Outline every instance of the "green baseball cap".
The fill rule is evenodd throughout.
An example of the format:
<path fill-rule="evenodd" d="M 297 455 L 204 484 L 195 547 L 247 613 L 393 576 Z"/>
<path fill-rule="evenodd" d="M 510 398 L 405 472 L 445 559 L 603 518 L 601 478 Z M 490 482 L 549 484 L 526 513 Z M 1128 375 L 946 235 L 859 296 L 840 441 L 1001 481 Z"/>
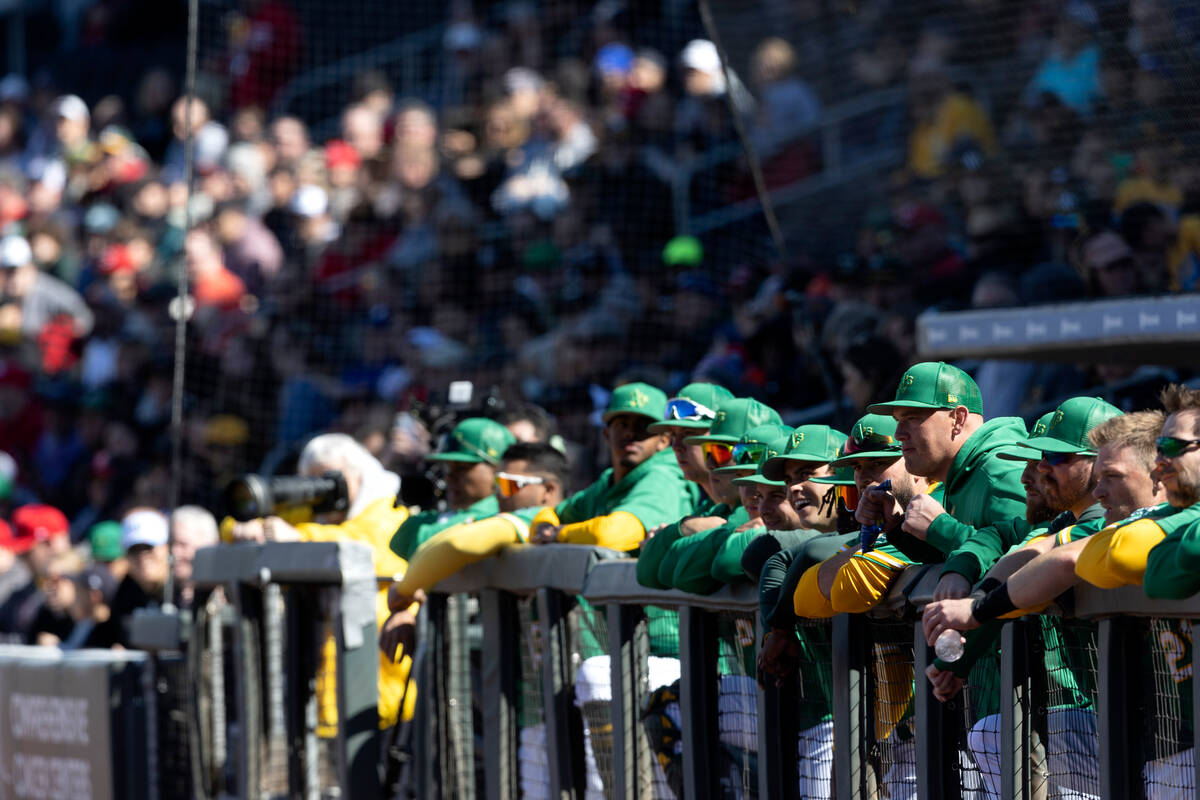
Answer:
<path fill-rule="evenodd" d="M 743 435 L 734 446 L 734 462 L 716 469 L 712 472 L 723 474 L 730 473 L 753 473 L 762 461 L 780 454 L 786 446 L 791 429 L 783 424 L 769 423 L 752 428 Z M 737 463 L 740 454 L 744 458 L 756 458 L 756 460 Z M 739 450 L 745 451 L 739 454 Z"/>
<path fill-rule="evenodd" d="M 108 520 L 97 523 L 89 529 L 88 536 L 94 561 L 105 563 L 114 561 L 124 554 L 121 545 L 122 530 L 120 522 Z"/>
<path fill-rule="evenodd" d="M 490 419 L 479 417 L 472 417 L 459 422 L 442 441 L 438 451 L 426 457 L 431 461 L 498 464 L 502 453 L 517 440 L 502 424 Z"/>
<path fill-rule="evenodd" d="M 676 395 L 668 400 L 665 407 L 664 419 L 653 423 L 648 428 L 649 432 L 656 433 L 671 428 L 683 428 L 701 431 L 709 429 L 716 416 L 716 410 L 721 403 L 733 398 L 732 392 L 719 385 L 710 383 L 698 382 L 685 385 Z"/>
<path fill-rule="evenodd" d="M 785 461 L 800 461 L 824 463 L 830 462 L 838 456 L 840 449 L 846 440 L 846 435 L 826 425 L 804 425 L 794 429 L 789 436 L 788 446 L 782 454 L 763 462 L 763 474 L 769 479 L 775 481 L 783 481 Z"/>
<path fill-rule="evenodd" d="M 1092 456 L 1097 455 L 1089 439 L 1090 431 L 1107 420 L 1122 414 L 1121 410 L 1100 398 L 1090 397 L 1076 397 L 1064 401 L 1055 411 L 1043 434 L 1026 440 L 1025 446 L 1045 453 L 1076 454 Z"/>
<path fill-rule="evenodd" d="M 733 398 L 722 402 L 718 405 L 716 417 L 707 434 L 689 437 L 684 440 L 685 444 L 702 444 L 708 442 L 722 443 L 731 445 L 736 444 L 743 434 L 755 427 L 769 423 L 782 424 L 782 419 L 774 409 L 752 398 Z"/>
<path fill-rule="evenodd" d="M 881 414 L 867 414 L 856 422 L 848 438 L 844 444 L 840 455 L 831 462 L 836 467 L 848 465 L 855 459 L 864 458 L 899 458 L 901 454 L 901 444 L 895 437 L 897 423 L 893 417 Z"/>
<path fill-rule="evenodd" d="M 767 460 L 765 459 L 758 464 L 754 473 L 749 475 L 734 478 L 732 483 L 736 485 L 756 485 L 776 487 L 782 487 L 786 485 L 783 481 L 772 480 L 764 476 L 763 472 L 763 468 Z"/>
<path fill-rule="evenodd" d="M 894 409 L 903 407 L 937 409 L 949 409 L 964 405 L 971 413 L 982 414 L 982 401 L 979 389 L 974 380 L 963 370 L 943 362 L 923 362 L 910 367 L 902 376 L 893 401 L 869 406 L 866 411 L 875 414 L 890 414 Z"/>
<path fill-rule="evenodd" d="M 1041 451 L 1029 448 L 1023 443 L 1015 443 L 997 451 L 997 456 L 1002 459 L 1017 461 L 1037 461 L 1041 459 Z M 1044 435 L 1048 426 L 1054 415 L 1055 411 L 1050 411 L 1038 418 L 1031 429 L 1026 441 Z"/>
<path fill-rule="evenodd" d="M 649 417 L 656 422 L 664 419 L 667 400 L 666 394 L 662 390 L 642 382 L 632 382 L 615 387 L 612 391 L 607 408 L 601 418 L 606 424 L 612 417 L 622 414 L 632 414 Z"/>
<path fill-rule="evenodd" d="M 850 442 L 849 438 L 839 450 L 839 456 L 829 463 L 836 466 L 833 475 L 825 477 L 813 477 L 808 480 L 812 483 L 826 485 L 855 485 L 854 470 L 851 461 L 855 458 L 870 456 L 855 455 L 847 457 L 846 449 Z"/>

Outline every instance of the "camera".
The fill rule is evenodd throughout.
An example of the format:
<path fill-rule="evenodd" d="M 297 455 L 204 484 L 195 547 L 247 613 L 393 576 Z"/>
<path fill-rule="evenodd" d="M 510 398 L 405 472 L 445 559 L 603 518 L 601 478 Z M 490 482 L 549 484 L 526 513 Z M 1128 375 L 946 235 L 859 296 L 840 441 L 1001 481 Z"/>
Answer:
<path fill-rule="evenodd" d="M 243 475 L 229 482 L 224 491 L 225 512 L 239 522 L 271 515 L 277 515 L 289 509 L 309 508 L 314 514 L 348 510 L 349 500 L 346 481 L 340 472 L 331 471 L 317 477 L 287 476 L 266 477 L 254 474 Z"/>

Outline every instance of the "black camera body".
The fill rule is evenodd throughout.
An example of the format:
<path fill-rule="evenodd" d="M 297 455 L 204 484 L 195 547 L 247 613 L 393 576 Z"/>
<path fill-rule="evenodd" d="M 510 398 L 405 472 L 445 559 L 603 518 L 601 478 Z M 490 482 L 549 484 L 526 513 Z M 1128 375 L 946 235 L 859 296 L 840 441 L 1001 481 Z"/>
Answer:
<path fill-rule="evenodd" d="M 341 472 L 331 471 L 317 477 L 287 476 L 266 477 L 254 474 L 243 475 L 231 481 L 224 489 L 224 501 L 227 514 L 239 522 L 279 513 L 284 510 L 307 507 L 315 514 L 347 510 L 350 506 L 346 482 Z"/>

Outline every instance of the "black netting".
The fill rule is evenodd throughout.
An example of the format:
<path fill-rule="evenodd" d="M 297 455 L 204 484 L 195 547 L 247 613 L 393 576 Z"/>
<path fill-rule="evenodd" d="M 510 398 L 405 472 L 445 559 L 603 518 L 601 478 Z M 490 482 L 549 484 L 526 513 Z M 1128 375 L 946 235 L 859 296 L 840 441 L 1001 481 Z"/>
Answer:
<path fill-rule="evenodd" d="M 574 671 L 575 704 L 580 709 L 584 726 L 584 759 L 587 796 L 599 799 L 613 797 L 615 776 L 613 760 L 614 736 L 611 708 L 613 689 L 611 678 L 611 660 L 608 654 L 608 626 L 604 608 L 593 606 L 585 600 L 580 599 L 569 615 Z"/>
<path fill-rule="evenodd" d="M 1046 738 L 1044 747 L 1048 777 L 1048 796 L 1052 798 L 1074 798 L 1099 795 L 1099 770 L 1096 708 L 1097 698 L 1097 626 L 1095 622 L 1043 616 L 1039 618 L 1044 653 L 1046 697 L 1039 708 L 1046 708 L 1044 727 Z"/>
<path fill-rule="evenodd" d="M 1144 774 L 1147 797 L 1180 798 L 1195 796 L 1192 693 L 1193 669 L 1193 621 L 1183 619 L 1155 619 L 1145 622 L 1143 642 L 1148 681 L 1143 705 L 1147 712 L 1146 763 Z"/>
<path fill-rule="evenodd" d="M 916 788 L 915 733 L 912 702 L 914 689 L 912 631 L 911 624 L 873 620 L 868 624 L 872 643 L 868 654 L 870 678 L 868 684 L 867 731 L 871 732 L 867 739 L 865 750 L 882 792 L 897 798 L 914 797 Z"/>
<path fill-rule="evenodd" d="M 816 800 L 827 800 L 831 798 L 833 761 L 832 678 L 831 625 L 826 621 L 802 620 L 799 626 L 800 649 L 797 667 L 798 677 L 798 706 L 797 715 L 799 731 L 797 750 L 797 776 L 799 796 Z"/>
<path fill-rule="evenodd" d="M 718 690 L 717 694 L 719 755 L 718 775 L 724 790 L 730 792 L 730 796 L 741 798 L 757 794 L 758 723 L 755 654 L 755 617 L 732 612 L 720 612 L 716 619 L 718 635 Z"/>
<path fill-rule="evenodd" d="M 546 733 L 542 676 L 543 648 L 541 630 L 537 622 L 536 599 L 530 595 L 518 599 L 518 609 L 521 669 L 518 690 L 518 720 L 519 732 L 518 759 L 519 781 L 521 796 L 530 800 L 542 800 L 550 797 L 549 763 L 546 745 Z"/>

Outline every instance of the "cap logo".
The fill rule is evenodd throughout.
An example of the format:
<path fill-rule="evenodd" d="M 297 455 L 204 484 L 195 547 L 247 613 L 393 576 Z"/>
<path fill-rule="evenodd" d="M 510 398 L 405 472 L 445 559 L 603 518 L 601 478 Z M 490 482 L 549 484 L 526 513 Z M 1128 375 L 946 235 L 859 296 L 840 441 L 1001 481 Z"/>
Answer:
<path fill-rule="evenodd" d="M 864 427 L 862 430 L 862 437 L 865 438 L 871 437 L 874 433 L 873 427 Z"/>
<path fill-rule="evenodd" d="M 799 431 L 794 431 L 791 437 L 791 443 L 793 447 L 797 446 L 800 442 L 804 440 L 805 436 L 803 432 Z"/>
<path fill-rule="evenodd" d="M 627 405 L 631 408 L 641 408 L 647 405 L 650 401 L 650 397 L 639 389 L 634 389 L 628 400 Z"/>
<path fill-rule="evenodd" d="M 723 422 L 726 417 L 726 411 L 718 411 L 716 415 L 716 422 Z"/>
<path fill-rule="evenodd" d="M 910 374 L 905 374 L 902 379 L 899 391 L 902 394 L 908 391 L 915 383 L 915 377 Z"/>
<path fill-rule="evenodd" d="M 1035 425 L 1032 431 L 1031 438 L 1043 435 L 1046 431 L 1046 427 L 1045 423 L 1038 421 Z"/>
<path fill-rule="evenodd" d="M 1064 416 L 1064 412 L 1061 410 L 1057 410 L 1047 428 L 1048 429 L 1056 427 L 1062 420 Z"/>
<path fill-rule="evenodd" d="M 957 395 L 953 394 L 947 394 L 947 402 L 955 404 L 959 402 Z"/>

